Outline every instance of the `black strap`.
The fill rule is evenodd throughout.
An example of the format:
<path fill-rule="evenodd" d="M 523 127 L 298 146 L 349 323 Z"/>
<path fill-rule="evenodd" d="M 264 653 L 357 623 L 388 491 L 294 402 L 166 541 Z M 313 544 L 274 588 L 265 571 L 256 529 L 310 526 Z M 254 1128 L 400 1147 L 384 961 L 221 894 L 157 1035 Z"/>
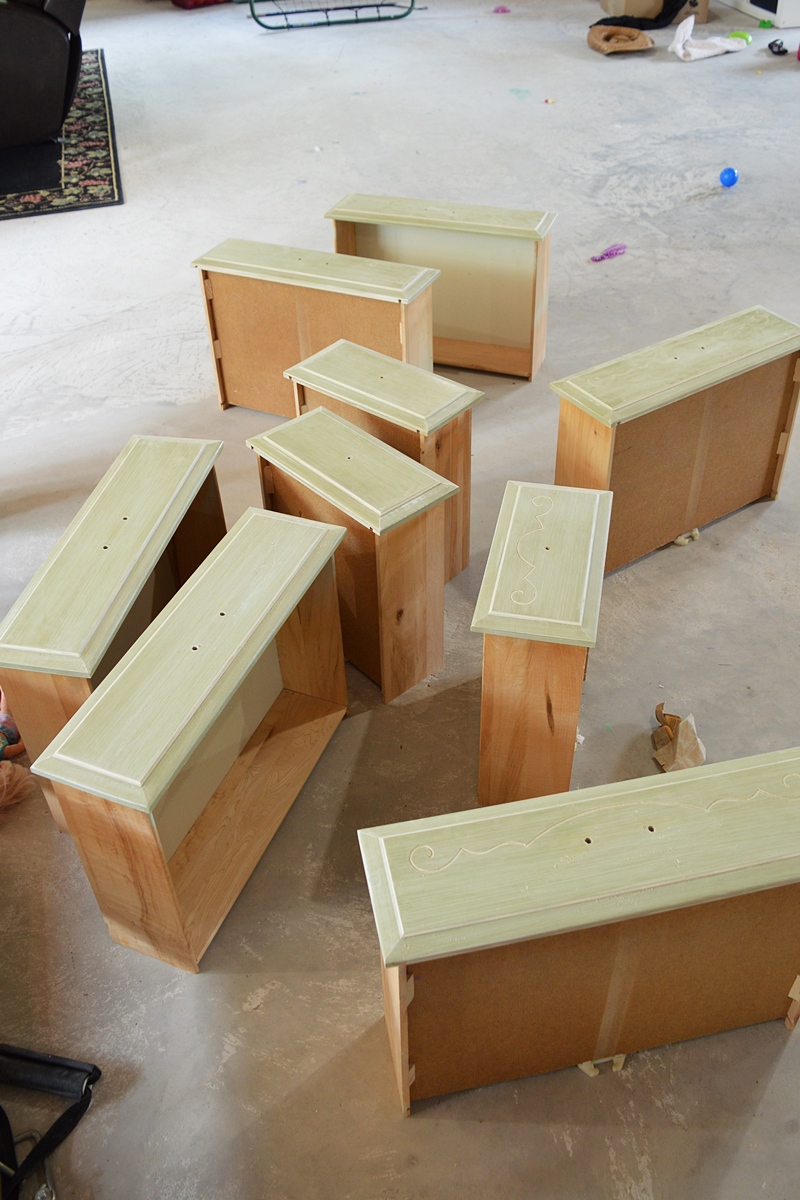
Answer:
<path fill-rule="evenodd" d="M 626 16 L 604 18 L 594 23 L 594 25 L 606 25 L 640 29 L 658 29 L 670 25 L 679 12 L 686 4 L 687 0 L 664 0 L 662 10 L 656 18 L 641 18 Z M 697 0 L 692 5 L 692 0 L 688 0 L 691 7 L 697 7 Z"/>
<path fill-rule="evenodd" d="M 16 1200 L 22 1183 L 69 1135 L 89 1108 L 92 1098 L 92 1086 L 101 1076 L 101 1070 L 95 1065 L 7 1045 L 0 1044 L 0 1083 L 33 1089 L 75 1100 L 55 1121 L 18 1167 L 14 1150 L 1 1159 L 7 1167 L 15 1168 L 14 1174 L 9 1177 L 3 1173 L 0 1179 L 0 1197 L 4 1200 Z M 0 1107 L 0 1136 L 9 1125 L 4 1112 Z"/>

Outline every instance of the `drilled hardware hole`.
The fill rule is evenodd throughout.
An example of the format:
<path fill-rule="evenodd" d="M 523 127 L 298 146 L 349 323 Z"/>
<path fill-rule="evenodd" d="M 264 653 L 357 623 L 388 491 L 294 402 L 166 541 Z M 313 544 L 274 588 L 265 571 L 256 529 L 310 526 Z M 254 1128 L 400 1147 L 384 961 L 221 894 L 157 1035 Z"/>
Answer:
<path fill-rule="evenodd" d="M 221 611 L 219 614 L 222 618 L 223 617 L 227 614 L 226 613 Z"/>
<path fill-rule="evenodd" d="M 586 837 L 584 840 L 586 844 L 590 844 L 592 843 L 592 839 L 590 837 Z"/>
<path fill-rule="evenodd" d="M 647 828 L 649 832 L 653 832 L 655 831 L 653 826 L 651 825 L 650 824 Z"/>
<path fill-rule="evenodd" d="M 194 651 L 196 651 L 200 648 L 196 645 L 195 645 L 190 648 Z"/>
<path fill-rule="evenodd" d="M 109 548 L 109 546 L 107 545 L 103 545 L 103 550 L 108 550 Z"/>

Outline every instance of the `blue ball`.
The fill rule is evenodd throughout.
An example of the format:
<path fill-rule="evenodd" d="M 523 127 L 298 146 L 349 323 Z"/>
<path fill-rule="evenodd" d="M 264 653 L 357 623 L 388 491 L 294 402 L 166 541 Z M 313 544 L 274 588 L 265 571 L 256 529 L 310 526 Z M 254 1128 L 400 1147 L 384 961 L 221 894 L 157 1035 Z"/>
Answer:
<path fill-rule="evenodd" d="M 738 171 L 734 168 L 728 167 L 723 169 L 719 177 L 721 183 L 724 187 L 729 188 L 733 186 L 737 183 L 739 176 Z"/>

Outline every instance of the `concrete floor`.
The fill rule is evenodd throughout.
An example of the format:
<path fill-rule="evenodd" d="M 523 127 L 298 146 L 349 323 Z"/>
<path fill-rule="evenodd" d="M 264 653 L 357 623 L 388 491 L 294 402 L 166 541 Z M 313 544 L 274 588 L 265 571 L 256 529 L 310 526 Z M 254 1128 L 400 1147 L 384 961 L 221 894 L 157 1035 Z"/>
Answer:
<path fill-rule="evenodd" d="M 468 628 L 506 479 L 552 481 L 558 410 L 548 381 L 758 303 L 800 322 L 796 30 L 781 33 L 793 54 L 775 59 L 755 22 L 712 0 L 713 21 L 699 35 L 750 28 L 754 45 L 737 55 L 684 65 L 666 51 L 671 31 L 655 31 L 655 54 L 604 58 L 587 50 L 586 27 L 601 14 L 596 0 L 510 0 L 511 14 L 492 14 L 493 1 L 435 0 L 398 24 L 268 35 L 233 4 L 187 13 L 162 0 L 88 0 L 83 44 L 105 49 L 118 138 L 124 206 L 2 223 L 5 306 L 0 613 L 7 610 L 131 433 L 224 437 L 219 471 L 229 523 L 259 498 L 254 463 L 243 442 L 271 421 L 246 409 L 218 410 L 193 257 L 229 236 L 329 249 L 326 208 L 352 190 L 555 210 L 548 357 L 533 383 L 462 373 L 489 397 L 475 413 L 472 565 L 446 588 L 446 668 L 385 708 L 371 682 L 350 670 L 352 709 L 193 977 L 111 944 L 69 838 L 56 832 L 40 796 L 0 816 L 2 879 L 2 1040 L 92 1060 L 104 1068 L 93 1109 L 54 1160 L 61 1200 L 328 1200 L 483 1200 L 795 1198 L 800 1184 L 800 1042 L 778 1022 L 632 1056 L 621 1073 L 590 1080 L 575 1069 L 418 1104 L 409 1121 L 399 1115 L 382 1018 L 377 942 L 355 837 L 357 827 L 473 806 L 476 790 L 481 642 Z M 670 547 L 606 578 L 597 651 L 591 653 L 573 781 L 575 787 L 656 773 L 648 742 L 655 704 L 694 714 L 711 762 L 797 745 L 800 450 L 790 451 L 780 498 L 719 521 L 685 549 Z M 19 1126 L 45 1121 L 60 1106 L 9 1093 L 2 1097 Z M 596 265 L 589 257 L 617 240 L 628 243 L 627 256 Z M 724 165 L 740 169 L 740 184 L 726 192 L 716 181 Z"/>

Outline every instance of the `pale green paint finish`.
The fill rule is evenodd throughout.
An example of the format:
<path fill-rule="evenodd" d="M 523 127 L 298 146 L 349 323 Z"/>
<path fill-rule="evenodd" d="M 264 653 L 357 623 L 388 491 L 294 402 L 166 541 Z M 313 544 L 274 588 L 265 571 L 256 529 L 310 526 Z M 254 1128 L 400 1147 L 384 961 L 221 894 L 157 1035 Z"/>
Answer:
<path fill-rule="evenodd" d="M 228 740 L 244 737 L 252 717 L 246 681 L 255 669 L 274 681 L 274 671 L 261 666 L 274 638 L 346 534 L 343 528 L 249 508 L 35 763 L 34 773 L 119 803 L 153 814 L 197 751 L 201 750 L 231 702 L 236 701 L 234 719 L 240 726 Z"/>
<path fill-rule="evenodd" d="M 379 534 L 416 516 L 458 492 L 458 487 L 362 430 L 322 408 L 317 408 L 246 441 L 247 445 L 268 461 L 324 498 L 354 520 Z"/>
<path fill-rule="evenodd" d="M 285 376 L 301 385 L 325 394 L 402 427 L 427 436 L 465 412 L 483 398 L 484 393 L 345 340 L 341 340 L 283 372 Z"/>
<path fill-rule="evenodd" d="M 657 409 L 800 349 L 800 327 L 760 307 L 754 307 L 719 321 L 552 383 L 553 390 L 607 426 L 613 426 Z"/>
<path fill-rule="evenodd" d="M 237 275 L 326 291 L 350 294 L 367 298 L 408 304 L 434 282 L 440 272 L 435 269 L 339 254 L 243 240 L 228 239 L 191 263 L 205 271 Z"/>
<path fill-rule="evenodd" d="M 87 678 L 93 675 L 114 636 L 143 588 L 222 449 L 222 441 L 135 436 L 128 442 L 0 625 L 0 665 L 11 668 Z"/>
<path fill-rule="evenodd" d="M 384 961 L 389 965 L 422 961 L 649 915 L 800 881 L 800 748 L 796 748 L 652 777 L 360 831 L 359 836 Z"/>
<path fill-rule="evenodd" d="M 507 484 L 472 623 L 472 631 L 589 647 L 595 646 L 612 500 L 612 492 L 511 481 Z"/>
<path fill-rule="evenodd" d="M 509 209 L 497 207 L 358 194 L 349 194 L 325 214 L 326 218 L 339 221 L 388 225 L 395 224 L 523 238 L 540 241 L 549 233 L 557 215 L 553 212 Z"/>

